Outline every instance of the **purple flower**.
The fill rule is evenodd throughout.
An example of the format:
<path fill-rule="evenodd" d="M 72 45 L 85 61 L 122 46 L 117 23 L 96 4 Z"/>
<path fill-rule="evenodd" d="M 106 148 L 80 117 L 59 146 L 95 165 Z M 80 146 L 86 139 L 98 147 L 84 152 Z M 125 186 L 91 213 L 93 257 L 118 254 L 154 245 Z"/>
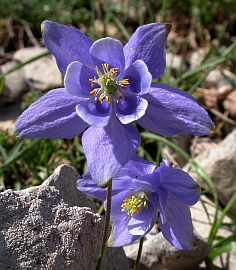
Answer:
<path fill-rule="evenodd" d="M 140 136 L 137 130 L 133 127 L 132 122 L 136 121 L 147 130 L 166 136 L 172 136 L 181 133 L 188 133 L 196 135 L 207 135 L 214 126 L 206 111 L 200 107 L 192 96 L 180 90 L 161 83 L 152 83 L 153 79 L 158 78 L 164 71 L 166 62 L 165 49 L 166 37 L 168 30 L 164 24 L 154 23 L 139 27 L 124 47 L 119 41 L 111 38 L 104 38 L 93 42 L 87 37 L 75 28 L 63 25 L 50 21 L 46 21 L 41 24 L 45 45 L 54 56 L 59 69 L 65 76 L 65 88 L 54 89 L 30 106 L 19 118 L 15 126 L 15 130 L 19 137 L 32 138 L 44 137 L 55 138 L 72 138 L 79 134 L 89 127 L 83 134 L 82 143 L 91 174 L 99 186 L 106 186 L 108 180 L 134 155 L 140 144 Z"/>
<path fill-rule="evenodd" d="M 179 169 L 171 167 L 166 158 L 156 170 L 155 163 L 148 162 L 136 156 L 135 156 L 113 177 L 113 182 L 111 214 L 112 230 L 107 245 L 116 247 L 126 245 L 140 238 L 146 234 L 151 230 L 159 215 L 159 224 L 164 237 L 175 247 L 179 249 L 194 249 L 196 245 L 194 238 L 190 211 L 187 205 L 193 205 L 199 200 L 200 194 L 200 188 L 196 182 L 186 173 Z M 79 190 L 94 197 L 102 200 L 106 200 L 106 189 L 102 189 L 96 186 L 89 172 L 83 175 L 83 179 L 77 182 Z"/>

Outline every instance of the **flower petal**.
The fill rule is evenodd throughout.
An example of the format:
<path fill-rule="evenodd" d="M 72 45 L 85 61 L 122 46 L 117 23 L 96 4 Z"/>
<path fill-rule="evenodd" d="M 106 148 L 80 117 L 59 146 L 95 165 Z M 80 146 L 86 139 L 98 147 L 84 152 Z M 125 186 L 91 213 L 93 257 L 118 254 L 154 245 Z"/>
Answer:
<path fill-rule="evenodd" d="M 128 230 L 128 224 L 130 220 L 130 216 L 126 212 L 122 212 L 121 209 L 121 204 L 123 203 L 123 199 L 127 198 L 129 193 L 126 189 L 124 191 L 112 197 L 111 216 L 111 220 L 112 228 L 111 233 L 107 242 L 107 246 L 112 247 L 117 247 L 127 245 L 140 238 L 140 236 L 135 236 L 131 234 Z"/>
<path fill-rule="evenodd" d="M 77 61 L 69 64 L 66 73 L 64 81 L 67 92 L 72 95 L 76 96 L 80 98 L 90 98 L 92 97 L 90 93 L 91 89 L 91 84 L 88 79 L 94 78 L 96 74 L 93 69 L 90 68 Z"/>
<path fill-rule="evenodd" d="M 135 214 L 131 217 L 130 221 L 128 224 L 128 228 L 129 232 L 133 235 L 136 235 L 143 236 L 143 235 L 148 233 L 153 227 L 157 219 L 158 214 L 157 209 L 151 202 L 147 202 L 148 208 L 149 209 L 147 209 L 143 207 L 142 208 L 140 212 Z"/>
<path fill-rule="evenodd" d="M 160 83 L 152 83 L 152 87 L 149 93 L 142 96 L 147 100 L 149 104 L 144 116 L 138 120 L 138 124 L 150 131 L 164 136 L 171 136 L 183 133 L 193 134 L 199 136 L 209 134 L 214 127 L 214 124 L 205 110 L 197 104 L 196 100 L 189 94 L 176 88 Z"/>
<path fill-rule="evenodd" d="M 140 97 L 136 96 L 127 95 L 126 94 L 125 99 L 120 99 L 118 103 L 114 105 L 114 110 L 116 115 L 120 121 L 121 123 L 126 124 L 130 123 L 140 118 L 144 115 L 146 110 L 148 106 L 148 102 L 144 99 Z"/>
<path fill-rule="evenodd" d="M 122 125 L 117 118 L 113 115 L 110 120 L 107 126 L 101 128 L 91 127 L 84 132 L 82 139 L 82 143 L 87 160 L 88 166 L 92 177 L 98 186 L 102 187 L 106 186 L 109 179 L 113 178 L 120 168 L 125 165 L 130 158 L 134 155 L 138 148 L 140 143 L 140 136 L 137 130 L 131 125 Z"/>
<path fill-rule="evenodd" d="M 77 180 L 78 189 L 82 192 L 94 198 L 104 201 L 106 200 L 106 196 L 107 188 L 102 188 L 98 187 L 94 180 L 93 180 L 91 175 L 89 171 L 82 176 L 82 179 Z M 112 183 L 112 196 L 114 196 L 124 190 L 124 186 L 126 191 L 130 193 L 134 190 L 136 190 L 137 186 L 136 184 L 132 182 L 132 178 L 126 175 L 126 176 L 121 177 L 123 178 L 118 180 L 113 178 Z"/>
<path fill-rule="evenodd" d="M 137 60 L 124 71 L 123 78 L 128 78 L 130 83 L 126 86 L 128 87 L 127 91 L 124 90 L 124 92 L 129 92 L 134 93 L 140 95 L 147 93 L 150 89 L 152 78 L 151 74 L 149 73 L 147 67 L 143 61 L 139 60 Z"/>
<path fill-rule="evenodd" d="M 76 107 L 76 111 L 79 116 L 87 123 L 92 126 L 99 127 L 101 127 L 106 126 L 111 116 L 112 112 L 112 106 L 105 101 L 105 99 L 101 100 L 103 101 L 101 102 L 97 100 L 96 101 L 92 98 L 88 99 L 90 100 L 81 101 Z"/>
<path fill-rule="evenodd" d="M 134 34 L 131 37 L 128 43 L 124 47 L 124 51 L 126 62 L 126 67 L 128 67 L 134 62 L 139 59 L 143 61 L 147 65 L 148 69 L 151 74 L 153 79 L 159 78 L 165 69 L 166 65 L 166 59 L 165 48 L 166 38 L 168 31 L 165 25 L 160 23 L 153 23 L 138 27 Z"/>
<path fill-rule="evenodd" d="M 160 227 L 163 235 L 170 244 L 179 249 L 191 250 L 196 248 L 196 243 L 194 238 L 192 222 L 191 221 L 191 216 L 189 208 L 176 197 L 172 194 L 168 192 L 165 208 L 161 211 L 160 216 Z M 165 216 L 165 220 L 163 220 L 163 213 Z M 161 196 L 161 192 L 159 195 Z"/>
<path fill-rule="evenodd" d="M 82 176 L 82 179 L 79 179 L 77 182 L 78 189 L 82 192 L 94 198 L 104 201 L 106 200 L 106 197 L 107 189 L 98 187 L 97 185 L 92 178 L 90 173 L 88 172 Z"/>
<path fill-rule="evenodd" d="M 126 213 L 128 212 L 123 212 L 122 209 L 123 200 L 129 197 L 129 194 L 134 191 L 132 191 L 128 188 L 124 188 L 124 185 L 123 188 L 115 195 L 113 195 L 113 185 L 112 188 L 112 195 L 111 212 L 111 219 L 113 219 L 117 216 L 121 216 L 124 215 L 128 217 L 128 221 L 127 221 L 126 225 L 128 225 L 128 223 L 131 217 Z M 114 182 L 120 182 L 118 181 L 113 181 L 112 184 L 112 186 Z"/>
<path fill-rule="evenodd" d="M 160 180 L 158 186 L 163 188 L 174 194 L 180 200 L 187 205 L 191 205 L 195 204 L 199 200 L 201 192 L 200 190 L 200 186 L 194 181 L 190 175 L 185 172 L 181 170 L 176 168 L 172 168 L 168 167 L 162 162 L 160 166 L 160 167 L 157 168 L 157 172 L 158 172 L 160 176 Z"/>
<path fill-rule="evenodd" d="M 53 55 L 56 59 L 57 64 L 59 69 L 62 74 L 65 74 L 67 66 L 72 62 L 76 61 L 80 61 L 80 62 L 89 66 L 93 67 L 93 63 L 91 58 L 89 54 L 89 50 L 92 45 L 92 41 L 78 30 L 72 27 L 46 20 L 42 23 L 41 27 L 45 45 L 47 48 Z"/>
<path fill-rule="evenodd" d="M 31 105 L 28 109 L 24 111 L 17 121 L 15 127 L 15 131 L 18 132 L 18 136 L 24 138 L 65 138 L 69 139 L 74 137 L 81 133 L 88 125 L 76 114 L 75 107 L 78 101 L 78 98 L 72 96 L 67 93 L 64 88 L 60 89 L 55 89 L 50 91 Z"/>
<path fill-rule="evenodd" d="M 123 168 L 129 169 L 130 173 L 136 174 L 137 176 L 142 175 L 149 174 L 153 172 L 156 166 L 156 163 L 154 162 L 149 162 L 143 159 L 136 155 L 134 155 L 125 165 Z"/>
<path fill-rule="evenodd" d="M 156 170 L 154 172 L 149 174 L 143 175 L 134 180 L 136 183 L 143 187 L 149 192 L 156 192 L 157 190 L 160 179 L 160 177 Z"/>
<path fill-rule="evenodd" d="M 117 247 L 127 245 L 142 237 L 142 236 L 137 235 L 133 235 L 128 231 L 128 227 L 126 223 L 126 219 L 128 219 L 127 215 L 123 214 L 123 216 L 117 216 L 113 219 L 111 220 L 112 228 L 111 233 L 107 242 L 107 246 L 110 247 Z"/>
<path fill-rule="evenodd" d="M 98 40 L 94 42 L 90 50 L 90 54 L 96 67 L 97 65 L 101 72 L 103 70 L 101 65 L 105 63 L 109 64 L 110 68 L 119 68 L 118 73 L 122 73 L 123 69 L 124 71 L 125 61 L 124 56 L 123 47 L 120 41 L 114 39 L 109 37 L 105 38 L 103 38 Z"/>

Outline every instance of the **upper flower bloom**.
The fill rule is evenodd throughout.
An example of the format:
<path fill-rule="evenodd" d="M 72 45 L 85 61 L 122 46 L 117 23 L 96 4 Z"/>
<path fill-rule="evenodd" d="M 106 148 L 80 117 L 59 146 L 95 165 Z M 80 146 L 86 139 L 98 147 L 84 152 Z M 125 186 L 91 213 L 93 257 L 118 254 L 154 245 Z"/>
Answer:
<path fill-rule="evenodd" d="M 141 126 L 150 131 L 166 136 L 172 136 L 181 133 L 188 133 L 196 135 L 206 135 L 214 126 L 206 111 L 200 107 L 192 96 L 178 89 L 159 83 L 152 83 L 153 79 L 158 78 L 164 71 L 166 62 L 165 51 L 166 36 L 169 30 L 165 24 L 153 23 L 139 27 L 131 37 L 128 43 L 123 47 L 119 41 L 111 38 L 104 38 L 93 42 L 87 37 L 75 28 L 63 25 L 50 21 L 46 21 L 41 24 L 45 45 L 54 56 L 59 69 L 65 76 L 65 88 L 56 89 L 52 90 L 29 107 L 20 117 L 15 125 L 15 129 L 19 137 L 35 138 L 39 137 L 62 138 L 72 138 L 88 128 L 83 135 L 82 142 L 89 169 L 93 177 L 97 182 L 99 186 L 105 186 L 107 182 L 134 154 L 139 147 L 140 135 L 131 123 L 136 120 Z"/>
<path fill-rule="evenodd" d="M 193 205 L 198 201 L 200 194 L 200 189 L 197 183 L 186 173 L 179 169 L 173 168 L 165 159 L 157 169 L 155 169 L 155 163 L 148 162 L 136 156 L 134 156 L 115 176 L 113 181 L 111 215 L 112 227 L 112 231 L 108 241 L 108 246 L 122 246 L 130 243 L 140 238 L 150 231 L 154 225 L 159 215 L 159 224 L 164 237 L 175 247 L 181 249 L 194 249 L 196 245 L 194 238 L 190 211 L 187 205 Z M 79 190 L 101 200 L 106 200 L 106 190 L 97 187 L 95 183 L 92 179 L 90 173 L 83 174 L 83 179 L 77 181 Z"/>

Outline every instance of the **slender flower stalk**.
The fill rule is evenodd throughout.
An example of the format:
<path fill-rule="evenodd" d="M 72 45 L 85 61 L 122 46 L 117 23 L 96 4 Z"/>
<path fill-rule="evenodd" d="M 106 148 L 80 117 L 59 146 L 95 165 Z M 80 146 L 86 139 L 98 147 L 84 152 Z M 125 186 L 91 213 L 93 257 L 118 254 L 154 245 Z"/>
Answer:
<path fill-rule="evenodd" d="M 96 270 L 100 270 L 104 254 L 105 249 L 108 236 L 109 227 L 110 221 L 110 212 L 111 208 L 112 192 L 112 180 L 111 178 L 108 182 L 107 189 L 107 196 L 106 203 L 107 201 L 106 208 L 105 223 L 104 225 L 103 236 L 101 248 L 99 258 L 96 266 Z"/>
<path fill-rule="evenodd" d="M 140 261 L 142 252 L 143 245 L 144 239 L 144 237 L 141 237 L 140 239 L 138 252 L 134 268 L 134 270 L 138 270 L 139 268 Z"/>

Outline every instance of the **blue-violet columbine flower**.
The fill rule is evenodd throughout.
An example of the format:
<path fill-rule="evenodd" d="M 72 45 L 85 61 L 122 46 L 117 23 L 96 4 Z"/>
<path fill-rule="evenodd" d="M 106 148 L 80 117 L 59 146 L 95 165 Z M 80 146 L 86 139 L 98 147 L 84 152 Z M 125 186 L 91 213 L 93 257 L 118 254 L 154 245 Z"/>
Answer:
<path fill-rule="evenodd" d="M 79 134 L 89 127 L 83 134 L 82 143 L 90 171 L 99 186 L 106 186 L 108 180 L 134 155 L 140 144 L 140 136 L 137 130 L 133 127 L 132 122 L 136 120 L 141 126 L 150 131 L 165 136 L 172 136 L 181 133 L 189 133 L 195 135 L 206 135 L 214 126 L 206 111 L 200 107 L 191 95 L 173 87 L 160 83 L 152 83 L 153 79 L 157 78 L 163 73 L 166 64 L 165 45 L 168 28 L 165 24 L 153 23 L 139 27 L 131 37 L 127 44 L 123 47 L 121 42 L 110 37 L 99 39 L 93 43 L 90 39 L 75 28 L 45 20 L 42 24 L 42 32 L 45 44 L 56 60 L 59 69 L 65 76 L 65 88 L 53 89 L 30 106 L 19 118 L 15 126 L 15 130 L 19 137 L 32 138 L 46 137 L 53 138 L 72 138 Z"/>
<path fill-rule="evenodd" d="M 188 174 L 179 169 L 172 167 L 165 158 L 157 169 L 155 169 L 155 163 L 148 162 L 135 155 L 124 167 L 117 172 L 112 181 L 112 196 L 111 215 L 112 231 L 107 243 L 108 246 L 122 246 L 130 243 L 142 237 L 151 230 L 159 215 L 159 224 L 164 237 L 175 247 L 179 249 L 193 249 L 197 247 L 194 238 L 190 211 L 188 206 L 194 204 L 199 200 L 200 194 L 200 187 Z M 83 179 L 77 181 L 79 190 L 89 195 L 102 200 L 106 201 L 106 189 L 99 188 L 93 180 L 89 172 L 83 175 Z"/>

